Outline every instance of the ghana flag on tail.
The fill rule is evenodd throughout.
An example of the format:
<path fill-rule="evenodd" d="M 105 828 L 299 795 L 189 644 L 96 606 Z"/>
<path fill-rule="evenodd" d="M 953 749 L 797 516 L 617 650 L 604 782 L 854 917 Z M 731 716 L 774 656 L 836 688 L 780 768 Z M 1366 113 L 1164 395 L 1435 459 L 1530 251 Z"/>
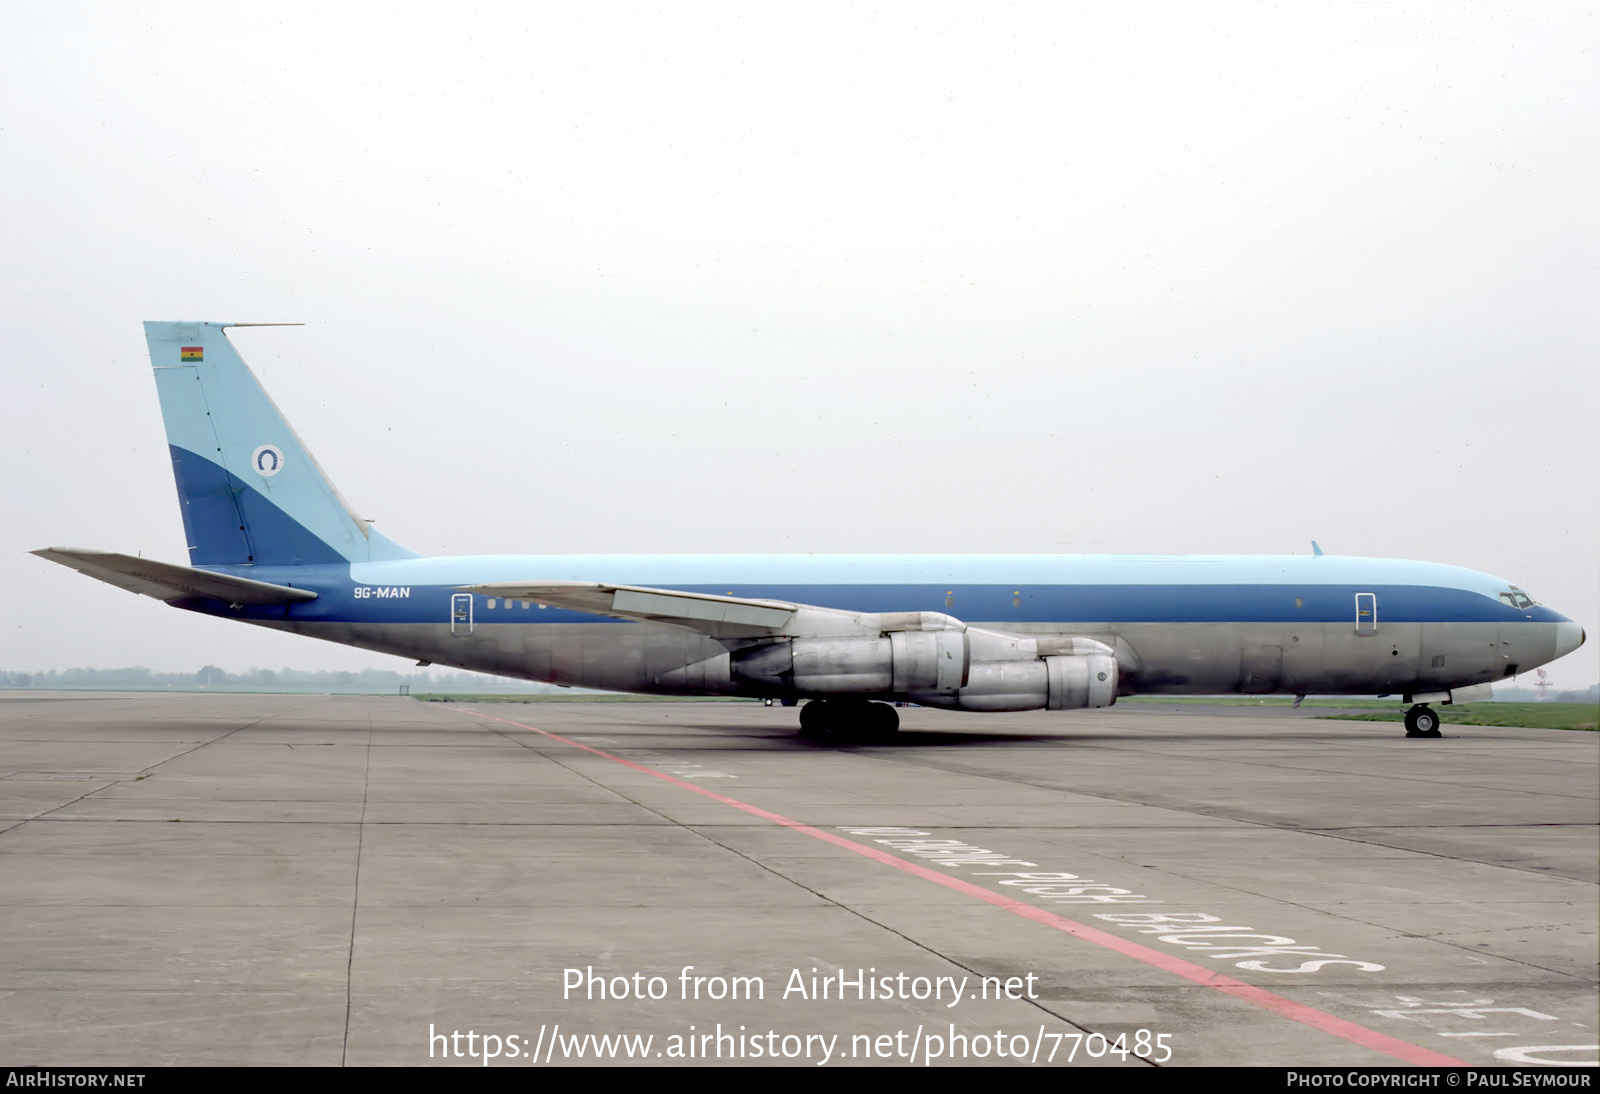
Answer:
<path fill-rule="evenodd" d="M 181 347 L 180 358 L 182 362 L 203 362 L 203 347 L 197 346 L 185 346 Z"/>

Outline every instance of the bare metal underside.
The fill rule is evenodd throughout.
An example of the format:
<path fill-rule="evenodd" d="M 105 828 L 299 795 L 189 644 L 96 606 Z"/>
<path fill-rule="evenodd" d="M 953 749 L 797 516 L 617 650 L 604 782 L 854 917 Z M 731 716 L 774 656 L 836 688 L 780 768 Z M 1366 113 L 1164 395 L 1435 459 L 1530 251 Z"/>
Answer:
<path fill-rule="evenodd" d="M 1073 626 L 1074 635 L 1110 647 L 1119 669 L 1121 694 L 1311 693 L 1324 694 L 1406 694 L 1442 691 L 1500 679 L 1509 665 L 1536 663 L 1550 656 L 1553 640 L 1536 628 L 1476 623 L 1386 623 L 1376 635 L 1356 635 L 1348 624 L 1220 623 L 1131 623 Z M 263 625 L 339 643 L 461 668 L 568 686 L 656 694 L 718 693 L 764 697 L 819 697 L 837 693 L 740 682 L 717 665 L 728 658 L 728 647 L 715 639 L 666 624 L 502 624 L 476 627 L 471 635 L 452 634 L 449 624 L 273 623 Z M 1061 631 L 1010 624 L 1010 633 L 1025 639 L 1060 637 Z M 869 693 L 872 698 L 909 697 L 887 688 Z"/>

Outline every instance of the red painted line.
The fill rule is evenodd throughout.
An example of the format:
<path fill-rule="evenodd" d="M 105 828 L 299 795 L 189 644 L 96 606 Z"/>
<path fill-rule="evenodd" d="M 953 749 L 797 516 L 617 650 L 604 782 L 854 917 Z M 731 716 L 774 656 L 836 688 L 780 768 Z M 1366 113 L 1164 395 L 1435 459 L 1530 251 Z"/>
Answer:
<path fill-rule="evenodd" d="M 1411 1064 L 1438 1067 L 1469 1067 L 1464 1061 L 1351 1022 L 1185 960 L 1064 917 L 1040 907 L 898 857 L 886 851 L 766 810 L 534 726 L 463 708 L 449 708 L 461 713 L 516 726 L 673 784 L 700 795 L 988 903 L 1022 917 L 1121 954 L 1323 1032 Z"/>

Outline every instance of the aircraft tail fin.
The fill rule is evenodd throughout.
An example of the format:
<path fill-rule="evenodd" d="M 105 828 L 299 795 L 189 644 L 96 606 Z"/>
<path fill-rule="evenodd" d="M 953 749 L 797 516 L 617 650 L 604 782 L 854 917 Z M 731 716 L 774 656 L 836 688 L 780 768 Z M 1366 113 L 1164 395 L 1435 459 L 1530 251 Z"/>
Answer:
<path fill-rule="evenodd" d="M 226 323 L 146 322 L 144 326 L 159 395 L 192 563 L 197 566 L 234 565 L 286 565 L 373 561 L 417 556 L 381 535 L 348 506 L 225 335 Z"/>

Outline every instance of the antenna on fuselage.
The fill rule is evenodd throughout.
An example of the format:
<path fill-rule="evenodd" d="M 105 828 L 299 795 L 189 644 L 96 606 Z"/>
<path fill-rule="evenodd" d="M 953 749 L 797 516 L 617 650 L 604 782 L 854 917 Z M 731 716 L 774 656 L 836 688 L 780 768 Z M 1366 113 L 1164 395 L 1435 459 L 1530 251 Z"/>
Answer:
<path fill-rule="evenodd" d="M 1314 557 L 1322 557 L 1324 554 L 1317 541 L 1313 540 L 1311 542 Z"/>

